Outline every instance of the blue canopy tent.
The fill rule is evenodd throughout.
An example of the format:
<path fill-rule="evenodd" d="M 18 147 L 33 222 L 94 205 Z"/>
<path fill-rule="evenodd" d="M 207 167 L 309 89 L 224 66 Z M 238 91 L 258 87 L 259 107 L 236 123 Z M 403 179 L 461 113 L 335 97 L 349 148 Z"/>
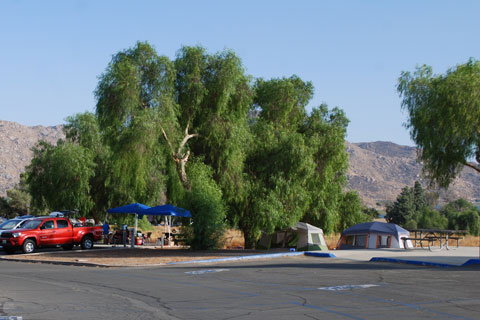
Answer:
<path fill-rule="evenodd" d="M 134 203 L 126 205 L 120 207 L 112 208 L 107 210 L 108 213 L 131 213 L 140 214 L 142 211 L 150 208 L 149 206 L 139 203 Z"/>
<path fill-rule="evenodd" d="M 170 239 L 170 235 L 171 217 L 173 216 L 178 217 L 182 217 L 191 218 L 191 215 L 189 211 L 185 209 L 181 208 L 169 204 L 163 205 L 162 205 L 149 208 L 145 210 L 142 210 L 142 213 L 140 215 L 142 218 L 143 214 L 148 215 L 154 215 L 158 216 L 159 215 L 164 216 L 168 226 L 168 231 L 169 237 Z M 169 216 L 170 220 L 169 218 L 167 222 L 167 216 Z"/>
<path fill-rule="evenodd" d="M 187 217 L 191 218 L 191 215 L 189 211 L 185 209 L 181 208 L 168 204 L 164 205 L 162 205 L 149 208 L 145 210 L 142 210 L 141 214 L 152 215 L 163 215 L 168 216 Z"/>
<path fill-rule="evenodd" d="M 143 215 L 157 215 L 182 217 L 186 217 L 191 218 L 191 215 L 189 211 L 169 204 L 152 207 L 139 203 L 132 203 L 124 206 L 108 209 L 106 213 L 122 214 L 135 213 L 135 224 L 134 235 L 137 233 L 138 219 L 143 217 Z M 170 237 L 170 232 L 171 218 L 169 223 L 168 221 L 168 232 Z M 132 242 L 131 246 L 134 247 L 134 237 L 132 237 Z"/>
<path fill-rule="evenodd" d="M 135 226 L 134 231 L 132 237 L 131 247 L 134 247 L 134 242 L 135 237 L 133 235 L 136 235 L 137 231 L 138 222 L 138 218 L 139 214 L 147 209 L 151 208 L 150 207 L 146 205 L 139 203 L 133 203 L 131 204 L 125 205 L 120 207 L 112 208 L 107 210 L 107 213 L 124 214 L 134 213 L 135 215 Z"/>

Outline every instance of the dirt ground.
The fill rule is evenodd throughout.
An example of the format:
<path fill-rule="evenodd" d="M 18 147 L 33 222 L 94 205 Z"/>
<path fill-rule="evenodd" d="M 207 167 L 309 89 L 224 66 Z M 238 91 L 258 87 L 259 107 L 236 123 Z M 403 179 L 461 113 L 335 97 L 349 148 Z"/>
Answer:
<path fill-rule="evenodd" d="M 23 254 L 5 255 L 0 258 L 12 260 L 23 260 L 52 262 L 61 262 L 115 266 L 137 266 L 160 265 L 172 262 L 212 259 L 242 256 L 259 254 L 276 253 L 285 251 L 287 250 L 277 251 L 271 250 L 267 251 L 263 250 L 223 250 L 201 251 L 192 251 L 188 249 L 175 248 L 145 247 L 138 248 L 110 247 L 98 248 L 98 246 L 94 249 L 90 250 L 73 250 L 68 252 L 62 251 L 46 252 L 42 252 L 35 254 Z"/>

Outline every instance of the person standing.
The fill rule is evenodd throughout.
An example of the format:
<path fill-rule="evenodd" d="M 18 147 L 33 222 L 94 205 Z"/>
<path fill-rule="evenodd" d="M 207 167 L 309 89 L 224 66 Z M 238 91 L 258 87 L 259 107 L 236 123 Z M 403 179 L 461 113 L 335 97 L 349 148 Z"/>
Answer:
<path fill-rule="evenodd" d="M 109 224 L 105 221 L 102 227 L 103 230 L 104 244 L 109 244 L 109 228 L 110 230 Z"/>

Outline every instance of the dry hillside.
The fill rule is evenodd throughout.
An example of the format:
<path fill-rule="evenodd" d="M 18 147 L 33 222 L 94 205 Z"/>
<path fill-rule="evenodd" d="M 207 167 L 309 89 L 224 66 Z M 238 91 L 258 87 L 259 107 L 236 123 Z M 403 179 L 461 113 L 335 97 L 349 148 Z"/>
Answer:
<path fill-rule="evenodd" d="M 45 127 L 41 126 L 30 127 L 21 125 L 17 123 L 0 120 L 0 196 L 6 196 L 6 190 L 13 188 L 18 183 L 19 179 L 20 173 L 24 171 L 25 166 L 29 164 L 33 155 L 32 148 L 39 140 L 44 140 L 50 143 L 55 144 L 58 139 L 65 138 L 62 130 L 62 126 Z"/>
<path fill-rule="evenodd" d="M 348 171 L 349 187 L 359 192 L 366 205 L 375 206 L 377 202 L 383 202 L 387 200 L 395 200 L 403 187 L 407 185 L 412 187 L 416 180 L 421 181 L 424 186 L 426 186 L 426 182 L 422 180 L 422 165 L 416 161 L 416 147 L 401 146 L 390 142 L 373 142 L 369 143 L 347 143 L 347 148 L 350 158 L 350 166 Z M 461 174 L 450 187 L 448 191 L 440 191 L 441 201 L 449 201 L 462 197 L 472 201 L 480 198 L 480 174 L 469 168 L 465 168 Z"/>
<path fill-rule="evenodd" d="M 347 143 L 347 150 L 350 156 L 350 167 L 348 173 L 349 187 L 358 191 L 366 205 L 375 206 L 377 202 L 382 202 L 386 200 L 394 200 L 405 185 L 413 186 L 415 180 L 421 180 L 421 164 L 416 162 L 416 150 L 412 147 L 402 146 L 389 142 L 374 142 L 370 143 Z M 32 157 L 32 148 L 36 142 L 42 139 L 52 143 L 64 137 L 62 126 L 45 127 L 41 126 L 30 127 L 21 125 L 17 123 L 0 120 L 0 196 L 6 196 L 5 191 L 14 187 L 19 180 L 19 175 L 29 163 Z M 480 199 L 480 175 L 469 169 L 465 169 L 460 178 L 453 184 L 448 193 L 443 192 L 443 196 L 449 195 L 450 199 L 461 197 L 471 200 Z"/>

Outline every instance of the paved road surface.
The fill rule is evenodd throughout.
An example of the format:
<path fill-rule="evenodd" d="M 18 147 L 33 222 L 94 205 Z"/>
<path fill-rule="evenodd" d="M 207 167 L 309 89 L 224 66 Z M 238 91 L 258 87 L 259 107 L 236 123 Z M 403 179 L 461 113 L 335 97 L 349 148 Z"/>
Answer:
<path fill-rule="evenodd" d="M 480 319 L 480 277 L 479 268 L 431 268 L 406 265 L 308 257 L 300 256 L 268 260 L 197 265 L 182 265 L 141 269 L 127 268 L 106 269 L 100 268 L 50 265 L 0 261 L 0 316 L 21 316 L 26 319 L 245 319 Z"/>

